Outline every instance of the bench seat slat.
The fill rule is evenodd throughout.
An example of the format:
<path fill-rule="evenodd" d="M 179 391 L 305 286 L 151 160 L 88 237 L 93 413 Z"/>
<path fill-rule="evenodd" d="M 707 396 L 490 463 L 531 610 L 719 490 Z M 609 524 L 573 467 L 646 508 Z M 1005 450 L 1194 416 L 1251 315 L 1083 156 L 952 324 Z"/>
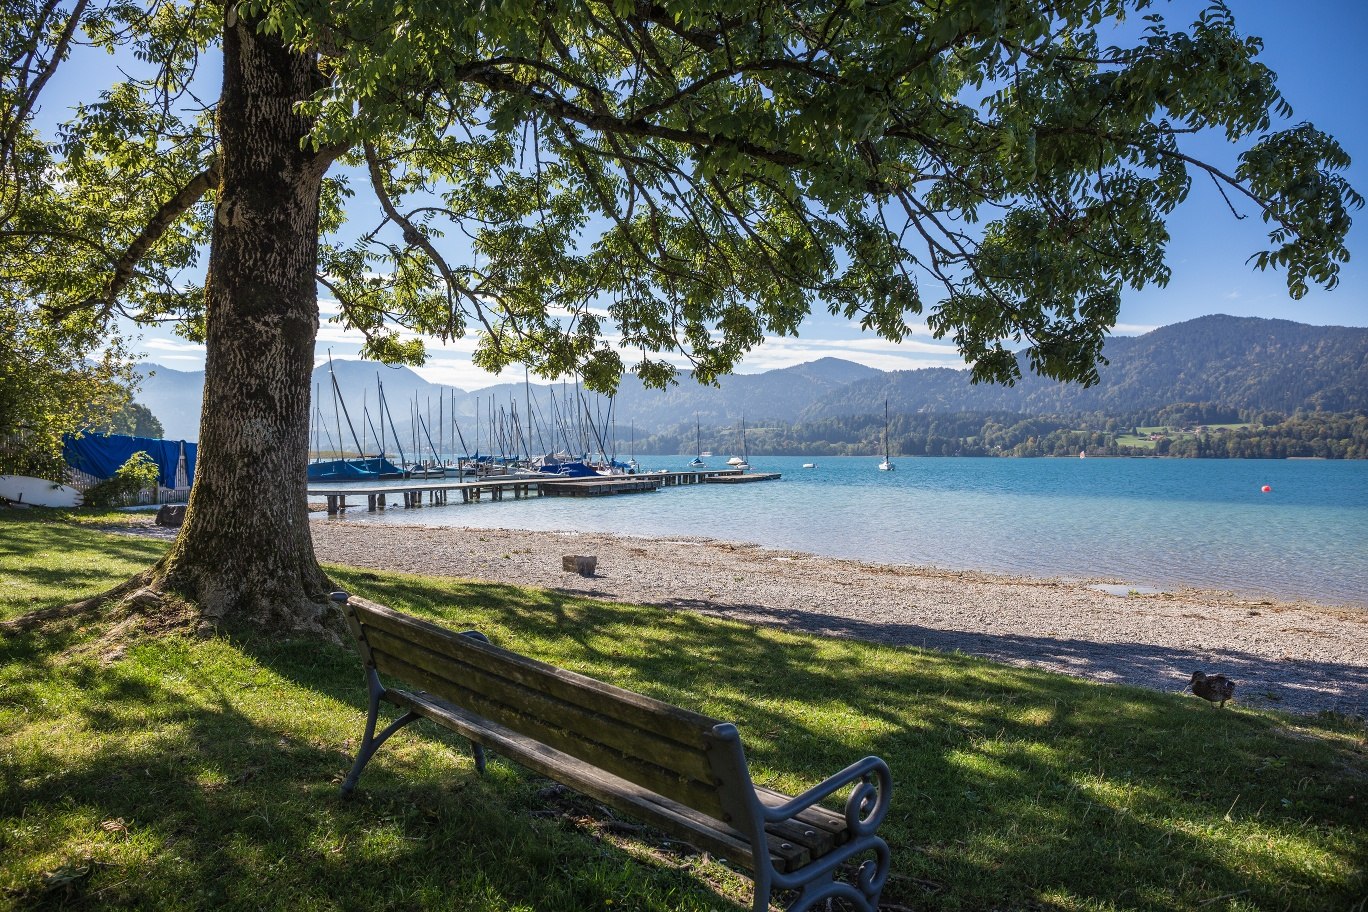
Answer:
<path fill-rule="evenodd" d="M 836 835 L 823 829 L 789 820 L 767 825 L 766 830 L 771 836 L 802 847 L 810 853 L 812 857 L 820 857 L 830 852 L 837 845 Z"/>
<path fill-rule="evenodd" d="M 721 821 L 583 761 L 433 695 L 389 689 L 384 698 L 402 709 L 415 711 L 540 774 L 570 786 L 620 811 L 625 812 L 750 871 L 756 868 L 748 838 Z M 772 833 L 768 839 L 771 860 L 778 871 L 788 872 L 805 866 L 817 853 L 797 841 Z M 789 798 L 767 789 L 768 794 L 785 802 Z"/>
<path fill-rule="evenodd" d="M 365 632 L 375 654 L 397 656 L 413 665 L 437 674 L 470 692 L 484 695 L 518 716 L 536 718 L 555 728 L 562 728 L 628 756 L 638 758 L 689 779 L 715 785 L 711 763 L 703 751 L 637 728 L 605 714 L 564 701 L 468 663 L 462 658 L 449 657 L 427 648 L 426 644 L 405 641 L 386 631 L 373 628 Z M 482 709 L 482 715 L 504 721 L 499 713 Z"/>
<path fill-rule="evenodd" d="M 700 749 L 707 748 L 706 735 L 720 721 L 586 676 L 550 665 L 453 632 L 432 623 L 408 616 L 354 596 L 349 600 L 362 627 L 372 626 L 498 675 L 592 711 L 611 716 L 633 726 Z"/>
<path fill-rule="evenodd" d="M 686 804 L 714 817 L 725 815 L 717 789 L 709 784 L 683 778 L 673 773 L 532 717 L 519 714 L 514 710 L 482 694 L 472 692 L 461 684 L 411 664 L 402 657 L 392 656 L 372 645 L 372 653 L 380 670 L 387 670 L 405 681 L 419 686 L 439 697 L 448 697 L 483 717 L 530 736 L 561 753 L 567 753 L 658 793 Z"/>
<path fill-rule="evenodd" d="M 791 822 L 804 828 L 816 830 L 819 838 L 824 833 L 831 836 L 837 846 L 847 841 L 850 835 L 844 816 L 820 806 L 814 806 L 799 812 Z M 772 807 L 778 806 L 789 801 L 790 797 L 771 789 L 757 785 L 754 790 L 763 803 Z"/>

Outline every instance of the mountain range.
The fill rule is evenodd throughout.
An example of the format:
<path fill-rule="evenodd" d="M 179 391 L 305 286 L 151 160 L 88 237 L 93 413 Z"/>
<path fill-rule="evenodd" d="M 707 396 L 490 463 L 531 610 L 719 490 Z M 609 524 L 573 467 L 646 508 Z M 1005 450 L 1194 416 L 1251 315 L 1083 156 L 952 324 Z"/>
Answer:
<path fill-rule="evenodd" d="M 810 421 L 880 412 L 885 397 L 894 413 L 1000 411 L 1023 414 L 1122 413 L 1161 408 L 1179 402 L 1209 402 L 1240 409 L 1292 412 L 1298 409 L 1337 411 L 1368 410 L 1368 328 L 1322 327 L 1282 320 L 1214 315 L 1166 326 L 1137 337 L 1114 337 L 1106 342 L 1099 383 L 1088 389 L 1035 376 L 1023 365 L 1023 380 L 1012 387 L 970 383 L 969 371 L 941 368 L 886 372 L 833 357 L 763 373 L 725 377 L 716 389 L 684 381 L 667 391 L 646 390 L 634 376 L 625 377 L 612 409 L 620 442 L 629 426 L 640 436 L 683 425 L 730 426 L 743 417 L 749 423 Z M 571 384 L 501 384 L 471 392 L 431 383 L 408 368 L 390 368 L 370 362 L 334 360 L 333 371 L 359 436 L 363 401 L 376 427 L 377 377 L 382 383 L 399 440 L 411 439 L 410 412 L 415 400 L 421 413 L 436 416 L 439 399 L 447 416 L 454 402 L 457 425 L 469 436 L 477 411 L 487 416 L 489 406 L 526 413 L 528 398 L 543 427 L 579 400 L 605 421 L 609 403 L 586 394 L 582 401 Z M 196 439 L 204 374 L 142 363 L 143 382 L 136 397 L 162 421 L 168 438 Z M 328 426 L 334 428 L 332 385 L 326 363 L 314 371 L 318 400 Z"/>

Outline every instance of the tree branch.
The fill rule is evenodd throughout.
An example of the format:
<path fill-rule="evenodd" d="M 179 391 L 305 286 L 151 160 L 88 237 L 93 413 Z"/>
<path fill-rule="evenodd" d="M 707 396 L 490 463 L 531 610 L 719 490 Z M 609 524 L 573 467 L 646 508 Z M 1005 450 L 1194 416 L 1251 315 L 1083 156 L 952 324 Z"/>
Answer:
<path fill-rule="evenodd" d="M 117 300 L 134 276 L 138 264 L 146 254 L 165 234 L 174 221 L 196 204 L 219 180 L 219 170 L 216 162 L 194 177 L 170 199 L 163 203 L 137 236 L 113 263 L 113 273 L 101 295 L 68 306 L 47 309 L 50 315 L 62 319 L 84 307 L 94 307 L 101 318 L 107 317 L 116 305 Z"/>

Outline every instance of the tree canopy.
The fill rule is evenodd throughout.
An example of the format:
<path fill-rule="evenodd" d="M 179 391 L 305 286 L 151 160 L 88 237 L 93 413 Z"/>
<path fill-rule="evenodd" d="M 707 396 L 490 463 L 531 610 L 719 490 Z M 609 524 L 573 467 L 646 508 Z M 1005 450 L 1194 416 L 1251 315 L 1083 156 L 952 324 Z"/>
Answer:
<path fill-rule="evenodd" d="M 704 382 L 730 370 L 767 333 L 792 334 L 812 308 L 825 308 L 899 341 L 916 315 L 959 346 L 979 379 L 1012 382 L 1019 369 L 1010 349 L 1025 346 L 1032 369 L 1051 377 L 1091 381 L 1103 337 L 1116 318 L 1122 289 L 1167 281 L 1165 219 L 1199 177 L 1214 179 L 1233 202 L 1255 207 L 1269 225 L 1269 244 L 1253 262 L 1284 271 L 1293 298 L 1315 283 L 1334 286 L 1356 195 L 1339 173 L 1349 161 L 1335 141 L 1304 122 L 1273 128 L 1291 114 L 1252 37 L 1241 35 L 1228 8 L 1215 3 L 1182 30 L 1149 13 L 1130 47 L 1107 45 L 1115 21 L 1148 13 L 1144 0 L 813 2 L 513 0 L 500 4 L 251 0 L 237 4 L 26 1 L 6 6 L 2 211 L 7 281 L 55 314 L 181 319 L 187 336 L 202 338 L 204 309 L 196 268 L 210 235 L 219 175 L 214 74 L 201 71 L 229 19 L 281 40 L 314 66 L 315 90 L 295 106 L 310 119 L 309 143 L 340 165 L 324 183 L 317 281 L 342 304 L 342 320 L 367 334 L 366 354 L 388 361 L 420 361 L 423 343 L 397 333 L 399 326 L 444 339 L 476 330 L 479 365 L 494 370 L 522 361 L 549 378 L 578 370 L 596 388 L 611 388 L 624 366 L 657 386 L 674 378 L 670 356 L 685 355 Z M 144 69 L 78 106 L 53 147 L 41 146 L 27 127 L 45 76 L 79 42 L 135 53 Z M 1183 140 L 1210 128 L 1247 147 L 1229 172 L 1186 153 Z"/>
<path fill-rule="evenodd" d="M 1292 297 L 1335 283 L 1357 194 L 1341 175 L 1349 160 L 1335 140 L 1291 115 L 1258 51 L 1220 2 L 1177 30 L 1140 0 L 507 0 L 500 3 L 282 0 L 11 0 L 0 12 L 0 295 L 57 332 L 97 338 L 117 313 L 141 322 L 169 320 L 206 345 L 206 381 L 195 482 L 181 535 L 147 580 L 198 602 L 210 625 L 233 614 L 265 626 L 317 627 L 328 582 L 313 554 L 305 498 L 309 399 L 321 286 L 341 303 L 341 321 L 366 333 L 366 355 L 393 362 L 423 359 L 422 337 L 476 335 L 476 364 L 493 371 L 520 361 L 547 379 L 577 373 L 595 390 L 612 390 L 626 368 L 657 387 L 674 381 L 681 356 L 704 383 L 728 371 L 767 334 L 794 334 L 813 308 L 824 308 L 896 342 L 916 316 L 959 347 L 978 380 L 1013 382 L 1022 372 L 1011 350 L 1024 346 L 1029 371 L 1092 383 L 1123 289 L 1167 281 L 1165 220 L 1200 176 L 1268 222 L 1269 242 L 1254 263 L 1284 270 Z M 73 53 L 116 52 L 127 78 L 82 100 L 49 144 L 32 129 L 42 92 Z M 1244 151 L 1228 169 L 1190 154 L 1186 140 L 1216 130 Z M 1135 40 L 1111 46 L 1115 22 L 1145 14 Z"/>

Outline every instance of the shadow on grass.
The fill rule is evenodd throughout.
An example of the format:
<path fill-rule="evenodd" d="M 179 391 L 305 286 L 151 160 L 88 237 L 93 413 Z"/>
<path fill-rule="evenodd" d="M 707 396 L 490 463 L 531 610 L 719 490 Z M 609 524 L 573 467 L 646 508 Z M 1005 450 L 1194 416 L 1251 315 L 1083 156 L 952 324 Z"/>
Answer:
<path fill-rule="evenodd" d="M 793 630 L 817 631 L 825 635 L 948 651 L 965 650 L 978 657 L 1001 662 L 1047 662 L 1067 668 L 1070 673 L 1100 681 L 1133 684 L 1177 692 L 1188 682 L 1194 670 L 1223 673 L 1240 683 L 1237 699 L 1253 707 L 1273 708 L 1292 695 L 1318 710 L 1368 718 L 1368 667 L 1337 662 L 1280 660 L 1236 650 L 1181 648 L 1129 642 L 1113 643 L 1035 635 L 1006 635 L 940 630 L 912 624 L 872 623 L 825 613 L 747 605 L 728 605 L 706 600 L 670 600 L 662 605 L 725 616 L 729 614 L 764 618 L 765 622 Z M 974 643 L 966 648 L 966 638 Z"/>
<path fill-rule="evenodd" d="M 1079 898 L 1099 906 L 1181 909 L 1234 893 L 1257 905 L 1296 907 L 1310 897 L 1351 896 L 1366 887 L 1354 854 L 1368 850 L 1361 814 L 1367 777 L 1361 727 L 1336 719 L 1298 719 L 1293 732 L 1274 716 L 1212 708 L 1202 701 L 1130 687 L 1103 687 L 1068 677 L 995 665 L 964 656 L 805 636 L 678 612 L 583 600 L 555 592 L 341 571 L 336 578 L 383 604 L 433 616 L 452 628 L 479 628 L 499 644 L 739 724 L 757 777 L 795 794 L 867 753 L 885 757 L 893 771 L 896 797 L 885 830 L 896 857 L 887 899 L 917 907 L 958 908 L 1066 904 Z M 1047 638 L 1020 637 L 1012 648 L 1048 648 Z M 1338 834 L 1321 841 L 1317 829 Z"/>
<path fill-rule="evenodd" d="M 165 542 L 106 534 L 56 522 L 0 521 L 0 574 L 18 591 L 42 593 L 13 607 L 15 613 L 49 607 L 93 594 L 119 582 L 118 574 L 131 575 L 155 563 L 165 551 Z M 6 601 L 4 592 L 0 592 L 0 607 Z M 90 561 L 91 554 L 98 554 L 98 561 Z M 9 613 L 0 608 L 0 616 Z M 72 554 L 82 557 L 73 561 Z"/>
<path fill-rule="evenodd" d="M 868 753 L 883 756 L 894 770 L 894 808 L 883 830 L 895 852 L 887 903 L 922 909 L 1052 908 L 1189 909 L 1231 894 L 1256 907 L 1319 909 L 1348 906 L 1366 886 L 1350 872 L 1368 849 L 1359 803 L 1366 789 L 1362 745 L 1332 720 L 1304 720 L 1296 733 L 1274 717 L 1238 711 L 1215 712 L 1199 701 L 992 665 L 962 656 L 789 634 L 685 613 L 588 601 L 550 592 L 332 570 L 340 585 L 391 607 L 433 617 L 452 629 L 479 628 L 499 644 L 739 724 L 758 778 L 794 793 Z M 600 909 L 685 910 L 720 908 L 727 903 L 674 859 L 651 859 L 645 844 L 619 849 L 547 811 L 537 778 L 502 761 L 476 776 L 462 740 L 426 723 L 404 730 L 378 754 L 351 802 L 335 790 L 361 732 L 366 694 L 359 662 L 350 651 L 313 642 L 252 636 L 202 642 L 166 638 L 138 644 L 112 666 L 78 654 L 86 641 L 68 633 L 0 639 L 0 869 L 1 883 L 24 907 Z M 741 897 L 749 890 L 713 864 L 705 876 Z M 72 872 L 65 884 L 42 875 Z"/>
<path fill-rule="evenodd" d="M 0 643 L 4 690 L 0 712 L 20 717 L 0 758 L 0 833 L 6 850 L 0 864 L 0 906 L 6 893 L 24 908 L 105 908 L 578 909 L 700 910 L 719 906 L 719 897 L 673 866 L 639 861 L 554 821 L 535 818 L 537 782 L 505 764 L 494 764 L 485 778 L 477 777 L 454 741 L 433 731 L 402 733 L 366 777 L 365 789 L 352 800 L 341 799 L 336 787 L 362 725 L 364 701 L 354 655 L 316 642 L 249 640 L 201 643 L 166 638 L 131 648 L 126 658 L 108 667 L 76 657 L 64 665 L 45 653 L 68 643 L 22 636 Z M 20 708 L 21 688 L 33 702 Z"/>

